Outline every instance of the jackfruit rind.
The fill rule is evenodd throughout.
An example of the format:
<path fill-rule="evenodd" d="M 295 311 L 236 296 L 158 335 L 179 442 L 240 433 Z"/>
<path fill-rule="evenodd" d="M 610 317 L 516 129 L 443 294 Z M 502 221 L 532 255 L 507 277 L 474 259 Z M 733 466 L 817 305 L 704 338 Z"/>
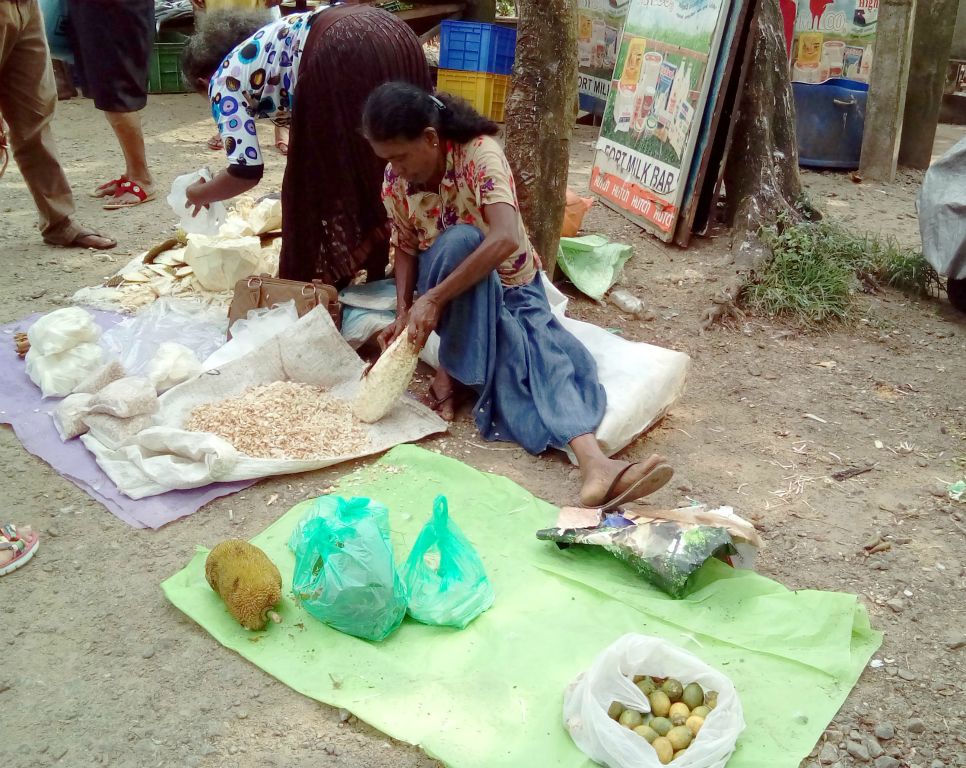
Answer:
<path fill-rule="evenodd" d="M 210 586 L 223 600 L 230 614 L 244 627 L 251 630 L 263 630 L 269 619 L 269 613 L 281 599 L 282 583 L 280 572 L 274 564 L 263 551 L 246 541 L 233 539 L 222 542 L 211 551 L 206 560 L 205 575 Z"/>

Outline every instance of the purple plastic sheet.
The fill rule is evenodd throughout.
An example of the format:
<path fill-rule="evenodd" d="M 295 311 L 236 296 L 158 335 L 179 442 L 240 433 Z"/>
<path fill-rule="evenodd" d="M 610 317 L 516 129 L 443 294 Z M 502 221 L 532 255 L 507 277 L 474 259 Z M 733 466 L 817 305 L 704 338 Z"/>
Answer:
<path fill-rule="evenodd" d="M 18 438 L 26 449 L 50 465 L 56 472 L 82 489 L 116 516 L 133 527 L 157 529 L 170 522 L 193 513 L 214 499 L 240 491 L 254 484 L 254 480 L 210 485 L 203 488 L 174 491 L 140 500 L 133 500 L 122 494 L 99 467 L 91 453 L 76 439 L 66 442 L 61 441 L 50 414 L 60 401 L 56 398 L 43 399 L 39 390 L 26 375 L 24 361 L 18 358 L 13 341 L 13 333 L 27 330 L 42 314 L 38 313 L 17 322 L 0 326 L 0 424 L 10 424 Z M 106 330 L 125 318 L 118 313 L 90 310 L 100 326 Z"/>

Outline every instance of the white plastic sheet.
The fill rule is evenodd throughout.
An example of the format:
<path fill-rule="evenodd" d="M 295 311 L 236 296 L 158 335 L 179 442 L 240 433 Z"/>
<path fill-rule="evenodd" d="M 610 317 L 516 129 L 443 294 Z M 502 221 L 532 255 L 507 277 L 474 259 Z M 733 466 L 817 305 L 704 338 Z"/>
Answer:
<path fill-rule="evenodd" d="M 225 343 L 228 322 L 226 310 L 222 307 L 214 306 L 195 300 L 167 298 L 157 300 L 137 314 L 134 318 L 124 320 L 101 336 L 101 344 L 110 356 L 117 359 L 129 375 L 146 375 L 150 365 L 157 356 L 162 345 L 169 342 L 174 342 L 188 348 L 202 361 Z"/>
<path fill-rule="evenodd" d="M 384 420 L 369 426 L 369 445 L 349 455 L 306 460 L 258 459 L 241 455 L 233 446 L 215 435 L 184 431 L 183 426 L 196 406 L 237 396 L 250 387 L 286 380 L 306 383 L 327 389 L 335 396 L 350 401 L 356 393 L 365 364 L 343 340 L 324 307 L 317 307 L 298 321 L 283 337 L 275 336 L 250 353 L 172 389 L 161 397 L 161 408 L 156 417 L 157 426 L 145 430 L 113 450 L 89 434 L 81 438 L 104 471 L 123 493 L 136 500 L 175 489 L 193 488 L 215 483 L 310 471 L 383 452 L 396 445 L 446 430 L 447 424 L 420 403 L 408 397 L 401 398 Z"/>
<path fill-rule="evenodd" d="M 628 634 L 618 640 L 596 658 L 592 667 L 573 682 L 564 695 L 564 723 L 575 743 L 589 758 L 610 768 L 661 768 L 656 751 L 641 737 L 608 717 L 608 707 L 614 701 L 643 713 L 651 712 L 648 700 L 632 681 L 634 675 L 672 677 L 685 683 L 696 682 L 706 691 L 718 691 L 717 705 L 706 718 L 700 732 L 688 749 L 674 760 L 674 768 L 724 768 L 735 748 L 737 739 L 745 726 L 741 704 L 730 679 L 691 654 L 662 639 L 643 635 Z"/>
<path fill-rule="evenodd" d="M 262 308 L 249 311 L 246 318 L 236 321 L 232 328 L 232 339 L 223 345 L 203 361 L 201 368 L 207 371 L 217 369 L 248 354 L 294 326 L 299 319 L 294 300 L 290 300 L 271 308 Z"/>

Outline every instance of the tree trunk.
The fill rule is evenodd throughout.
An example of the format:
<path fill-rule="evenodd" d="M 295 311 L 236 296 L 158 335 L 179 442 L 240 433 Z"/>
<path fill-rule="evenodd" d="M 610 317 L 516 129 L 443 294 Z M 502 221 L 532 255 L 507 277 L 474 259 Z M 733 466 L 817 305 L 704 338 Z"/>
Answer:
<path fill-rule="evenodd" d="M 491 23 L 495 21 L 497 13 L 497 5 L 496 0 L 469 0 L 463 15 L 463 19 Z"/>
<path fill-rule="evenodd" d="M 782 13 L 777 0 L 756 0 L 756 6 L 748 37 L 745 65 L 747 69 L 723 176 L 725 188 L 726 214 L 733 233 L 732 257 L 742 273 L 753 270 L 772 256 L 758 237 L 759 228 L 773 224 L 783 213 L 793 220 L 802 218 L 797 208 L 803 195 L 799 172 L 794 103 L 792 95 Z M 736 305 L 745 277 L 740 274 L 717 292 L 701 323 L 701 329 L 706 330 L 722 319 L 730 317 L 740 320 L 745 316 Z"/>
<path fill-rule="evenodd" d="M 921 0 L 917 4 L 914 24 L 912 56 L 898 160 L 899 165 L 925 170 L 930 166 L 945 83 L 947 66 L 953 41 L 955 23 L 960 0 L 934 0 L 928 3 Z"/>
<path fill-rule="evenodd" d="M 551 276 L 554 271 L 565 205 L 571 134 L 576 115 L 577 81 L 576 0 L 520 0 L 516 55 L 513 83 L 506 106 L 505 144 L 507 156 L 514 174 L 524 222 L 533 245 Z"/>
<path fill-rule="evenodd" d="M 795 205 L 803 193 L 799 171 L 794 108 L 783 29 L 783 20 L 777 0 L 759 0 L 748 39 L 751 52 L 748 71 L 739 106 L 737 120 L 724 174 L 727 216 L 734 233 L 736 261 L 742 267 L 751 268 L 768 255 L 756 238 L 759 227 L 773 223 L 783 213 L 795 216 Z"/>

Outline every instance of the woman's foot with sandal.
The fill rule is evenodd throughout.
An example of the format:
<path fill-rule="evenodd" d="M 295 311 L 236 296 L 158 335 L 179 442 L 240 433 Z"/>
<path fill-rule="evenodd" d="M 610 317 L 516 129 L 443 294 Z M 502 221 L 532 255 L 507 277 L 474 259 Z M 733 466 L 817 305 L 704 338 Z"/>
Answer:
<path fill-rule="evenodd" d="M 206 143 L 209 150 L 215 151 L 219 151 L 224 149 L 224 145 L 223 140 L 220 134 L 216 134 L 208 139 Z"/>
<path fill-rule="evenodd" d="M 468 391 L 440 367 L 431 383 L 428 391 L 421 401 L 439 415 L 444 421 L 451 422 L 455 419 L 456 413 L 459 407 L 467 398 Z"/>
<path fill-rule="evenodd" d="M 0 576 L 4 576 L 16 570 L 28 562 L 36 552 L 39 546 L 39 536 L 28 526 L 18 528 L 12 524 L 0 525 Z"/>
<path fill-rule="evenodd" d="M 615 508 L 621 504 L 637 500 L 653 493 L 668 483 L 673 475 L 673 470 L 666 462 L 665 457 L 656 454 L 643 461 L 631 462 L 608 459 L 584 470 L 584 480 L 580 496 L 580 502 L 584 507 L 610 509 Z"/>

